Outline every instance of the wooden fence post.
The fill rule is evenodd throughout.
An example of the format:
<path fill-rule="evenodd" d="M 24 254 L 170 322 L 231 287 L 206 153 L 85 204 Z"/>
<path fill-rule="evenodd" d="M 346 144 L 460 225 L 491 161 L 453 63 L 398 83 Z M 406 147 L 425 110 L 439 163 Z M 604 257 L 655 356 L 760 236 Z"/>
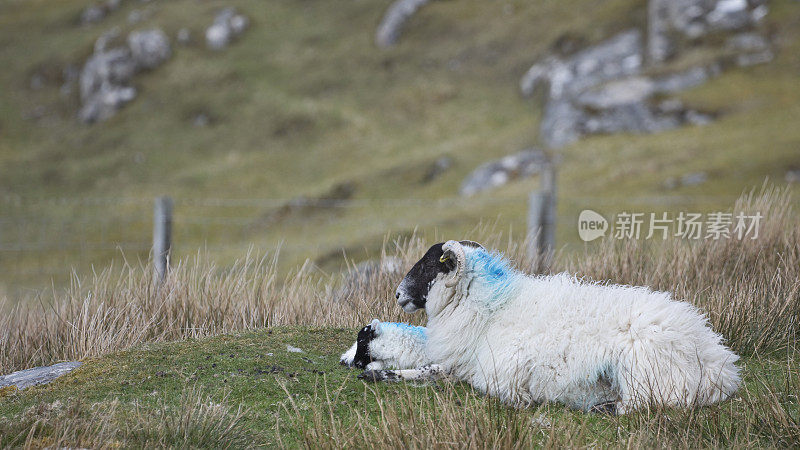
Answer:
<path fill-rule="evenodd" d="M 540 176 L 541 184 L 540 190 L 530 193 L 528 204 L 528 238 L 529 246 L 528 253 L 533 258 L 542 255 L 548 256 L 555 250 L 556 210 L 556 175 L 554 165 L 549 163 L 542 171 Z"/>
<path fill-rule="evenodd" d="M 153 244 L 153 249 L 152 254 L 156 277 L 159 282 L 163 282 L 169 267 L 169 256 L 171 245 L 172 211 L 173 203 L 172 198 L 165 196 L 155 198 L 154 211 Z"/>

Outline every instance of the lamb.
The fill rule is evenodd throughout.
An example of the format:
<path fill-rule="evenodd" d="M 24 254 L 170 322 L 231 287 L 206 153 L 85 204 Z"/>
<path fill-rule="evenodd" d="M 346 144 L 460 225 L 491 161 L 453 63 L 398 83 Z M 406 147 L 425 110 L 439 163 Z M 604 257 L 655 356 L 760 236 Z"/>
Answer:
<path fill-rule="evenodd" d="M 371 323 L 360 330 L 356 341 L 340 358 L 340 363 L 348 367 L 355 367 L 368 370 L 376 370 L 392 368 L 397 369 L 405 369 L 430 365 L 431 361 L 425 352 L 426 334 L 426 327 L 414 326 L 402 323 L 384 322 L 374 319 Z"/>
<path fill-rule="evenodd" d="M 557 402 L 585 411 L 600 409 L 622 414 L 654 404 L 683 407 L 711 404 L 725 400 L 736 392 L 741 382 L 736 355 L 722 343 L 722 337 L 710 328 L 707 318 L 689 303 L 674 300 L 670 294 L 641 287 L 588 282 L 563 273 L 549 276 L 530 276 L 515 270 L 501 255 L 487 252 L 480 244 L 469 241 L 447 241 L 433 246 L 409 271 L 395 292 L 398 303 L 407 314 L 425 308 L 427 315 L 425 354 L 434 364 L 411 369 L 395 370 L 376 369 L 363 372 L 362 377 L 370 381 L 430 379 L 448 375 L 469 383 L 477 389 L 511 404 Z"/>

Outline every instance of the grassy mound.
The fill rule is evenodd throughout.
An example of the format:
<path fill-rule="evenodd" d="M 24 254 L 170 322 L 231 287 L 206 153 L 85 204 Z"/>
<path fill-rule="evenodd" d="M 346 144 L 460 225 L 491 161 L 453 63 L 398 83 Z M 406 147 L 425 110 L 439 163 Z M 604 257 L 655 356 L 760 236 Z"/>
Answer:
<path fill-rule="evenodd" d="M 208 447 L 221 448 L 303 446 L 312 448 L 369 447 L 393 447 L 524 448 L 534 445 L 557 446 L 667 446 L 671 447 L 748 446 L 790 446 L 800 444 L 800 412 L 795 394 L 800 387 L 799 361 L 750 357 L 743 362 L 746 385 L 737 398 L 715 406 L 686 411 L 652 410 L 621 417 L 582 414 L 552 404 L 517 410 L 475 393 L 469 386 L 441 383 L 437 385 L 365 384 L 354 377 L 358 372 L 338 365 L 338 355 L 351 344 L 358 329 L 291 327 L 276 327 L 255 332 L 170 343 L 142 345 L 130 350 L 87 360 L 81 368 L 50 385 L 7 394 L 0 398 L 0 446 L 55 447 Z M 304 353 L 287 352 L 287 345 L 302 348 Z"/>

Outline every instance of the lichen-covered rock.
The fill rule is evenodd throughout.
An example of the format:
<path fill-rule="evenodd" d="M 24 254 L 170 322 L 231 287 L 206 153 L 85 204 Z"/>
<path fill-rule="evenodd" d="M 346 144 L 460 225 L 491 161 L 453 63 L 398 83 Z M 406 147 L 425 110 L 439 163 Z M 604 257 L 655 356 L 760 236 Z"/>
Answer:
<path fill-rule="evenodd" d="M 152 69 L 162 64 L 171 57 L 171 49 L 168 37 L 161 29 L 150 29 L 148 30 L 136 31 L 129 34 L 127 41 L 135 65 L 137 70 Z"/>
<path fill-rule="evenodd" d="M 208 48 L 215 50 L 220 50 L 226 48 L 232 41 L 243 33 L 247 28 L 249 24 L 249 19 L 244 15 L 237 13 L 235 8 L 230 7 L 222 10 L 216 15 L 213 24 L 206 29 L 205 37 Z"/>
<path fill-rule="evenodd" d="M 528 149 L 481 165 L 468 176 L 461 185 L 460 192 L 461 196 L 470 196 L 474 194 L 501 186 L 513 180 L 530 176 L 540 172 L 542 168 L 548 161 L 544 151 L 537 149 Z"/>
<path fill-rule="evenodd" d="M 383 17 L 375 33 L 375 42 L 377 46 L 384 48 L 394 45 L 398 40 L 404 25 L 416 12 L 420 8 L 430 2 L 430 0 L 395 0 L 389 7 Z"/>
<path fill-rule="evenodd" d="M 0 377 L 0 388 L 9 386 L 13 386 L 21 390 L 33 386 L 50 383 L 57 378 L 66 374 L 79 367 L 82 363 L 78 361 L 64 362 L 48 366 L 38 367 L 19 371 L 6 375 Z"/>

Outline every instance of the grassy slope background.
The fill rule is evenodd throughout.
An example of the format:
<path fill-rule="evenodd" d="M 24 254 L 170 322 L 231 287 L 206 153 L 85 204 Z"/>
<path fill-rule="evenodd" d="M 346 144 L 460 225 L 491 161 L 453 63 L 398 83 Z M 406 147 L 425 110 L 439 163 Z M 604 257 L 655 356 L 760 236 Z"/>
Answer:
<path fill-rule="evenodd" d="M 281 246 L 283 272 L 310 258 L 327 270 L 341 269 L 343 248 L 354 259 L 376 256 L 387 234 L 462 235 L 484 220 L 519 237 L 525 225 L 526 196 L 538 181 L 521 181 L 466 201 L 431 203 L 431 199 L 452 198 L 465 175 L 483 162 L 536 144 L 541 105 L 537 99 L 521 99 L 516 89 L 520 75 L 561 36 L 568 32 L 594 43 L 632 25 L 644 26 L 645 1 L 453 1 L 432 3 L 411 20 L 396 48 L 379 52 L 372 43 L 372 33 L 387 3 L 375 0 L 349 2 L 272 0 L 127 2 L 100 24 L 82 27 L 76 22 L 86 0 L 0 0 L 0 209 L 4 222 L 0 260 L 0 296 L 28 298 L 52 279 L 64 286 L 72 266 L 82 275 L 121 258 L 116 242 L 129 260 L 146 259 L 149 245 L 151 202 L 155 195 L 169 194 L 176 199 L 175 248 L 177 259 L 205 247 L 211 258 L 225 265 L 242 256 L 250 245 L 262 250 Z M 766 27 L 776 45 L 777 59 L 769 64 L 730 72 L 681 96 L 690 105 L 723 114 L 710 126 L 685 128 L 655 135 L 592 137 L 563 150 L 559 192 L 559 243 L 578 249 L 574 225 L 579 210 L 588 207 L 608 214 L 624 209 L 725 209 L 744 190 L 768 177 L 781 182 L 787 169 L 800 167 L 800 129 L 794 125 L 800 116 L 800 8 L 790 0 L 772 1 Z M 28 88 L 32 73 L 56 74 L 67 63 L 82 63 L 98 36 L 115 25 L 124 31 L 159 25 L 172 37 L 181 26 L 191 28 L 196 42 L 188 47 L 174 46 L 174 57 L 164 66 L 135 80 L 140 96 L 108 122 L 85 127 L 74 120 L 78 97 L 60 98 L 58 75 L 48 75 L 43 90 Z M 251 18 L 252 27 L 225 52 L 213 53 L 202 46 L 202 33 L 220 7 L 233 4 Z M 353 185 L 356 206 L 331 210 L 295 212 L 268 221 L 290 197 L 323 195 L 344 182 Z M 662 184 L 668 177 L 707 171 L 708 183 L 666 192 Z M 445 154 L 455 159 L 455 167 L 427 185 L 419 179 L 429 163 Z M 130 10 L 151 8 L 152 18 L 131 27 L 126 20 Z M 710 56 L 692 50 L 670 65 L 681 67 Z M 198 112 L 212 117 L 210 127 L 196 128 L 191 122 Z M 259 199 L 264 201 L 217 204 L 209 199 Z M 397 204 L 394 199 L 427 199 L 421 202 Z"/>

